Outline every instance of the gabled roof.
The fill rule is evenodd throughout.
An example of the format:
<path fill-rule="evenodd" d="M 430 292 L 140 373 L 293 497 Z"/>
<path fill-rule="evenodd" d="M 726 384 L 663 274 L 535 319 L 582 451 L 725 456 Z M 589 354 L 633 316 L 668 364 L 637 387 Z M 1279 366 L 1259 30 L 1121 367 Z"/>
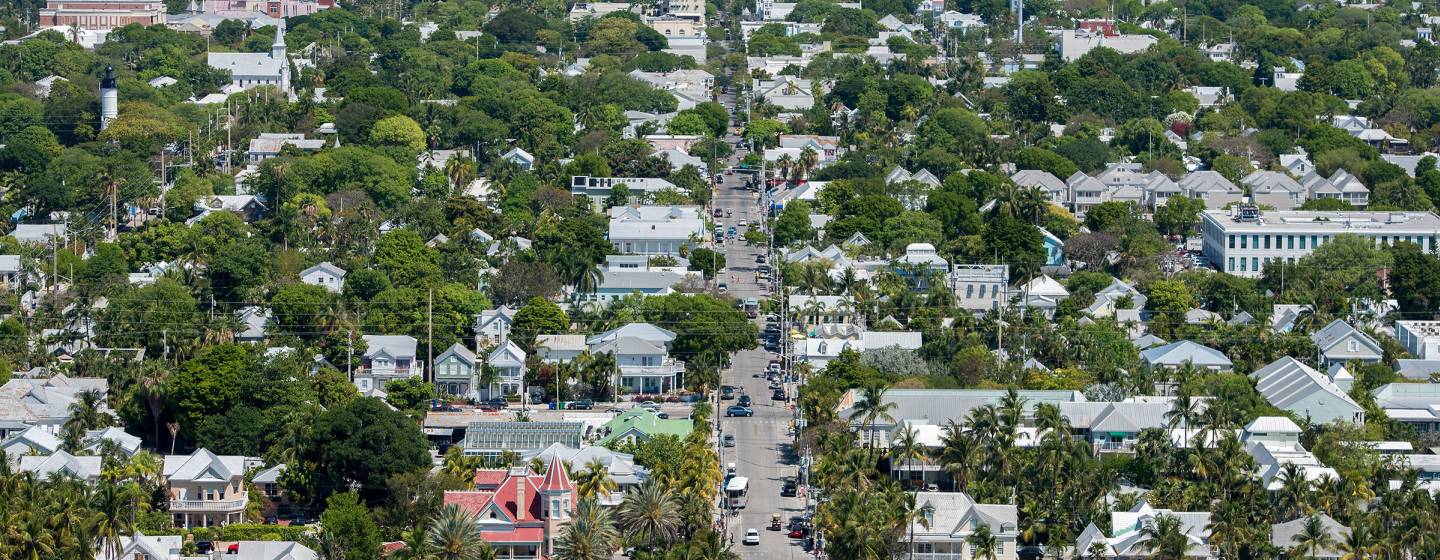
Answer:
<path fill-rule="evenodd" d="M 84 450 L 98 452 L 103 442 L 108 441 L 114 442 L 118 447 L 128 455 L 132 455 L 138 451 L 141 445 L 141 438 L 127 433 L 121 428 L 112 426 L 103 429 L 87 431 L 84 440 Z"/>
<path fill-rule="evenodd" d="M 622 337 L 630 336 L 635 337 L 660 345 L 667 345 L 675 339 L 677 335 L 672 331 L 661 328 L 649 323 L 630 323 L 614 329 L 598 334 L 587 339 L 587 344 L 592 345 Z"/>
<path fill-rule="evenodd" d="M 1249 376 L 1257 381 L 1257 390 L 1273 405 L 1280 409 L 1287 410 L 1306 398 L 1317 393 L 1325 393 L 1352 409 L 1348 411 L 1333 411 L 1346 413 L 1364 410 L 1342 390 L 1323 374 L 1287 355 L 1254 372 Z"/>
<path fill-rule="evenodd" d="M 46 454 L 53 453 L 59 450 L 62 446 L 62 440 L 38 426 L 32 426 L 0 443 L 0 450 L 4 450 L 8 453 L 22 454 L 29 452 L 16 448 L 23 445 L 27 449 Z"/>
<path fill-rule="evenodd" d="M 1244 427 L 1244 432 L 1251 433 L 1280 434 L 1280 433 L 1299 434 L 1304 431 L 1288 417 L 1282 416 L 1260 416 Z"/>
<path fill-rule="evenodd" d="M 493 366 L 518 367 L 523 365 L 525 361 L 525 354 L 523 350 L 511 340 L 506 340 L 503 344 L 496 347 L 487 357 L 487 363 Z"/>
<path fill-rule="evenodd" d="M 1284 550 L 1288 550 L 1297 546 L 1296 538 L 1304 531 L 1309 519 L 1308 517 L 1301 517 L 1290 521 L 1271 525 L 1271 545 Z M 1333 545 L 1318 548 L 1314 557 L 1338 557 L 1343 555 L 1338 543 L 1344 543 L 1350 533 L 1350 528 L 1341 524 L 1329 516 L 1320 512 L 1317 517 L 1325 532 L 1330 535 Z"/>
<path fill-rule="evenodd" d="M 1179 181 L 1178 186 L 1186 193 L 1207 193 L 1218 192 L 1228 194 L 1241 194 L 1242 190 L 1218 172 L 1211 170 L 1203 170 L 1189 173 Z"/>
<path fill-rule="evenodd" d="M 81 480 L 89 481 L 98 479 L 101 473 L 102 458 L 98 456 L 76 456 L 59 449 L 49 456 L 21 456 L 19 462 L 19 470 L 31 473 L 38 479 L 44 479 L 56 473 L 72 476 Z"/>
<path fill-rule="evenodd" d="M 188 456 L 174 455 L 164 457 L 164 476 L 171 481 L 189 482 L 200 481 L 226 481 L 244 474 L 244 456 L 219 456 L 202 447 Z"/>
<path fill-rule="evenodd" d="M 1011 176 L 1011 179 L 1016 185 L 1029 188 L 1034 187 L 1041 187 L 1050 192 L 1065 191 L 1067 187 L 1066 183 L 1054 175 L 1046 171 L 1040 170 L 1032 170 L 1028 169 L 1018 171 Z"/>
<path fill-rule="evenodd" d="M 343 279 L 348 272 L 344 269 L 339 267 L 327 261 L 319 263 L 304 270 L 299 275 L 303 278 L 317 272 L 324 273 Z"/>
<path fill-rule="evenodd" d="M 1028 297 L 1067 297 L 1071 294 L 1060 283 L 1047 275 L 1041 275 L 1023 286 L 1019 291 L 1023 293 Z"/>
<path fill-rule="evenodd" d="M 1368 335 L 1356 329 L 1341 319 L 1336 319 L 1318 331 L 1312 333 L 1311 338 L 1319 351 L 1324 353 L 1343 340 L 1353 338 L 1376 354 L 1383 354 L 1383 350 L 1378 343 Z"/>
<path fill-rule="evenodd" d="M 1184 340 L 1148 349 L 1140 353 L 1143 360 L 1153 366 L 1179 367 L 1188 362 L 1198 367 L 1215 367 L 1228 368 L 1232 366 L 1231 360 L 1226 357 L 1223 352 L 1189 340 Z"/>
<path fill-rule="evenodd" d="M 1138 433 L 1144 429 L 1165 427 L 1167 424 L 1166 414 L 1172 407 L 1167 403 L 1115 402 L 1110 404 L 1095 420 L 1090 429 L 1095 432 Z"/>
<path fill-rule="evenodd" d="M 384 354 L 397 359 L 415 359 L 416 355 L 417 340 L 407 335 L 362 335 L 363 339 L 367 345 L 365 357 L 370 358 Z"/>
<path fill-rule="evenodd" d="M 594 345 L 590 348 L 593 354 L 613 354 L 617 356 L 636 355 L 662 355 L 666 353 L 664 347 L 634 336 L 625 336 L 607 340 Z"/>
<path fill-rule="evenodd" d="M 435 363 L 440 363 L 453 356 L 458 359 L 463 363 L 473 366 L 477 363 L 477 358 L 474 352 L 458 342 L 456 342 L 435 358 Z"/>

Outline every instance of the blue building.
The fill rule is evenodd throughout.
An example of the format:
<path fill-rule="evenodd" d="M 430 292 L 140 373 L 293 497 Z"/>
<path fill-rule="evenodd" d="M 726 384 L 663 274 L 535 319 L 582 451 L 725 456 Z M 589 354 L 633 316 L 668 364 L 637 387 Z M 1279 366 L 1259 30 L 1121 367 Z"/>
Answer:
<path fill-rule="evenodd" d="M 1062 265 L 1064 261 L 1063 248 L 1063 241 L 1044 228 L 1040 228 L 1043 238 L 1043 243 L 1046 253 L 1045 266 L 1057 266 Z"/>

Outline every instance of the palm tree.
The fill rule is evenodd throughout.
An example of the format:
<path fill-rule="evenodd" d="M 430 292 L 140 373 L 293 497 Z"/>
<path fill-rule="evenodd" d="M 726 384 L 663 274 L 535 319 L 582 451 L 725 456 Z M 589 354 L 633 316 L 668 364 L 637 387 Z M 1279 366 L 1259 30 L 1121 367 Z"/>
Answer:
<path fill-rule="evenodd" d="M 95 517 L 97 525 L 95 529 L 97 537 L 107 558 L 119 558 L 122 546 L 122 536 L 130 534 L 133 530 L 133 505 L 126 487 L 113 482 L 100 482 L 95 491 L 90 504 L 97 513 Z"/>
<path fill-rule="evenodd" d="M 75 399 L 67 408 L 69 415 L 62 427 L 67 445 L 77 450 L 81 444 L 86 431 L 105 428 L 111 425 L 113 417 L 101 409 L 104 399 L 104 394 L 98 390 L 86 390 L 77 394 Z"/>
<path fill-rule="evenodd" d="M 578 503 L 574 517 L 570 521 L 561 531 L 554 544 L 555 558 L 559 560 L 607 560 L 612 557 L 613 552 L 620 539 L 609 511 L 600 506 L 593 497 L 586 497 Z"/>
<path fill-rule="evenodd" d="M 913 461 L 919 460 L 923 463 L 927 456 L 925 449 L 918 440 L 918 433 L 913 427 L 907 424 L 902 429 L 890 451 L 890 459 L 892 463 L 898 461 L 903 462 L 908 477 L 910 473 L 910 467 Z"/>
<path fill-rule="evenodd" d="M 1178 517 L 1163 514 L 1146 523 L 1140 530 L 1142 540 L 1139 545 L 1141 549 L 1151 553 L 1151 558 L 1158 560 L 1183 560 L 1186 556 L 1189 546 L 1188 537 L 1184 534 L 1181 523 Z"/>
<path fill-rule="evenodd" d="M 928 531 L 931 527 L 931 520 L 934 513 L 934 506 L 928 501 L 923 504 L 917 504 L 917 494 L 907 492 L 905 504 L 906 517 L 905 522 L 909 536 L 907 548 L 909 556 L 913 558 L 914 548 L 914 526 L 918 524 Z"/>
<path fill-rule="evenodd" d="M 1370 527 L 1370 522 L 1357 517 L 1352 523 L 1351 531 L 1342 542 L 1338 543 L 1337 547 L 1342 553 L 1341 560 L 1368 560 L 1375 557 L 1379 550 L 1379 544 L 1375 540 L 1375 536 Z"/>
<path fill-rule="evenodd" d="M 656 479 L 651 479 L 627 491 L 618 511 L 620 528 L 627 534 L 636 536 L 644 542 L 647 550 L 654 550 L 657 542 L 668 544 L 675 535 L 679 525 L 679 504 Z"/>
<path fill-rule="evenodd" d="M 859 420 L 866 429 L 866 445 L 873 451 L 875 444 L 874 426 L 878 420 L 894 421 L 891 411 L 895 409 L 897 404 L 893 402 L 884 402 L 884 396 L 887 389 L 879 384 L 863 389 L 863 400 L 855 404 L 849 420 L 853 422 Z"/>
<path fill-rule="evenodd" d="M 434 557 L 438 560 L 493 560 L 494 552 L 483 539 L 475 514 L 463 509 L 457 504 L 450 504 L 443 507 L 432 523 L 427 536 L 427 543 L 436 550 Z"/>
<path fill-rule="evenodd" d="M 970 548 L 972 558 L 988 560 L 996 560 L 996 550 L 999 544 L 997 537 L 993 535 L 988 525 L 982 523 L 976 527 L 973 533 L 965 539 Z"/>
<path fill-rule="evenodd" d="M 1183 427 L 1184 439 L 1187 443 L 1190 441 L 1189 430 L 1199 415 L 1199 402 L 1186 392 L 1182 391 L 1172 402 L 1172 408 L 1164 414 L 1167 421 L 1167 427 L 1173 429 L 1178 425 Z"/>
<path fill-rule="evenodd" d="M 610 479 L 607 466 L 598 458 L 592 458 L 586 465 L 585 470 L 578 483 L 576 489 L 581 499 L 594 498 L 614 492 L 618 486 Z"/>
<path fill-rule="evenodd" d="M 1307 518 L 1300 532 L 1291 537 L 1296 549 L 1304 552 L 1307 557 L 1318 557 L 1322 550 L 1330 550 L 1335 548 L 1336 542 L 1319 516 L 1313 515 Z"/>

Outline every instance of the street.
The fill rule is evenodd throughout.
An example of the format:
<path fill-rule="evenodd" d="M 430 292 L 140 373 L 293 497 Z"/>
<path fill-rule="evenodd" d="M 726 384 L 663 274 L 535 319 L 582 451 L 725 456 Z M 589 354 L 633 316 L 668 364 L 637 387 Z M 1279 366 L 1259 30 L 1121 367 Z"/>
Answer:
<path fill-rule="evenodd" d="M 721 448 L 721 465 L 736 464 L 736 475 L 749 478 L 748 504 L 737 516 L 728 518 L 728 529 L 736 545 L 735 549 L 743 558 L 802 558 L 806 556 L 798 541 L 787 538 L 788 528 L 774 532 L 768 529 L 772 514 L 779 513 L 788 524 L 789 517 L 803 514 L 804 498 L 779 496 L 782 484 L 787 477 L 797 477 L 797 460 L 790 455 L 791 439 L 787 431 L 793 416 L 788 403 L 771 399 L 772 393 L 761 374 L 776 356 L 760 348 L 734 354 L 731 368 L 722 372 L 721 383 L 738 388 L 737 393 L 754 399 L 754 417 L 724 417 L 724 408 L 737 402 L 733 400 L 722 401 L 719 409 L 721 434 L 735 435 L 736 447 Z M 737 237 L 728 241 L 725 248 L 727 267 L 725 271 L 729 294 L 738 300 L 754 297 L 763 300 L 767 296 L 756 281 L 756 256 L 766 248 L 747 245 Z M 744 229 L 737 225 L 743 219 L 752 227 L 760 227 L 761 213 L 753 192 L 743 189 L 744 175 L 728 176 L 725 184 L 717 185 L 715 207 L 731 211 L 731 217 L 716 220 L 727 228 L 734 224 L 743 236 Z M 759 529 L 761 543 L 757 546 L 741 545 L 746 529 Z M 762 313 L 756 320 L 757 328 L 764 328 L 764 317 Z"/>

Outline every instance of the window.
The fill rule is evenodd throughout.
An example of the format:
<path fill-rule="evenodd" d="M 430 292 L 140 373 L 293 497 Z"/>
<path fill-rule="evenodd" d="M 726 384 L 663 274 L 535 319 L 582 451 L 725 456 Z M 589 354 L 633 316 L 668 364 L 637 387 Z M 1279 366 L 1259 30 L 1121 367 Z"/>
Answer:
<path fill-rule="evenodd" d="M 1242 273 L 1243 272 L 1247 271 L 1246 263 L 1246 259 L 1242 257 L 1239 262 L 1240 266 L 1239 269 Z"/>
<path fill-rule="evenodd" d="M 1271 235 L 1262 235 L 1264 249 L 1271 249 Z"/>
<path fill-rule="evenodd" d="M 1299 236 L 1299 249 L 1303 249 L 1302 250 L 1306 249 L 1306 236 L 1301 235 L 1303 236 Z"/>
<path fill-rule="evenodd" d="M 1258 261 L 1258 257 L 1251 257 L 1251 265 L 1252 271 L 1259 272 L 1261 271 Z"/>
<path fill-rule="evenodd" d="M 1248 236 L 1241 235 L 1240 238 L 1240 249 L 1244 249 L 1248 248 Z"/>
<path fill-rule="evenodd" d="M 1229 257 L 1227 263 L 1226 272 L 1234 271 L 1235 267 L 1235 257 Z"/>
<path fill-rule="evenodd" d="M 1358 351 L 1358 342 L 1352 339 L 1348 341 L 1348 351 L 1353 352 Z"/>
<path fill-rule="evenodd" d="M 1232 235 L 1227 236 L 1228 242 L 1228 248 L 1232 249 L 1236 248 L 1236 236 Z"/>
<path fill-rule="evenodd" d="M 1286 249 L 1295 249 L 1295 236 L 1291 235 L 1286 235 L 1287 244 Z"/>

